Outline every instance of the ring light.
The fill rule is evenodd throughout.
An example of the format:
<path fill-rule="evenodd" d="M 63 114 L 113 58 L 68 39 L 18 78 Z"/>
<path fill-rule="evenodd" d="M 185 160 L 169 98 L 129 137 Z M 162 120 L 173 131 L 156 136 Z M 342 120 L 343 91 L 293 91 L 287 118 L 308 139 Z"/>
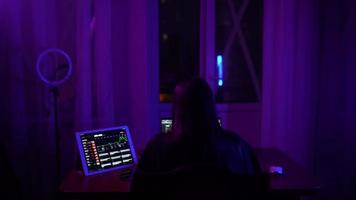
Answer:
<path fill-rule="evenodd" d="M 47 85 L 55 87 L 62 84 L 66 81 L 68 80 L 72 73 L 72 62 L 68 54 L 62 50 L 57 48 L 50 48 L 40 54 L 37 60 L 36 69 L 37 69 L 37 73 L 41 80 L 47 84 Z M 55 81 L 50 80 L 46 77 L 41 69 L 41 64 L 43 63 L 43 59 L 51 53 L 60 54 L 64 57 L 68 65 L 68 69 L 66 74 L 63 79 L 57 80 L 53 80 Z"/>

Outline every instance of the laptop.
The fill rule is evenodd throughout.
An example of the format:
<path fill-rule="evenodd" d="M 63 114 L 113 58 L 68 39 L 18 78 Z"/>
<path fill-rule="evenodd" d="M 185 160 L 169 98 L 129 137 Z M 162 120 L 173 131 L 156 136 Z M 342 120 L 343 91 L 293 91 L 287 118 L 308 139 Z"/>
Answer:
<path fill-rule="evenodd" d="M 137 164 L 137 160 L 129 129 L 127 126 L 119 126 L 110 128 L 86 131 L 78 132 L 76 134 L 76 138 L 79 151 L 82 163 L 83 171 L 86 176 L 91 175 L 98 174 L 106 172 L 120 169 L 129 168 Z"/>
<path fill-rule="evenodd" d="M 160 126 L 162 134 L 163 133 L 167 133 L 171 131 L 172 129 L 172 118 L 161 118 Z M 219 117 L 218 119 L 219 125 L 222 126 L 222 121 Z"/>

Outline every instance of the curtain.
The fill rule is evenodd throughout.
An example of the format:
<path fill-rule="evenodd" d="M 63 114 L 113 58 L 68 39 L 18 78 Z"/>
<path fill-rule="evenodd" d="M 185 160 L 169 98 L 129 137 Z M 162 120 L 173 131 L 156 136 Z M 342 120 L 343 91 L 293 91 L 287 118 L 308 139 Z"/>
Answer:
<path fill-rule="evenodd" d="M 26 194 L 40 194 L 42 190 L 48 190 L 55 187 L 55 182 L 47 180 L 55 171 L 55 159 L 53 133 L 52 124 L 53 112 L 50 111 L 51 105 L 51 99 L 47 88 L 41 83 L 37 77 L 35 68 L 36 58 L 41 51 L 47 48 L 59 45 L 60 39 L 57 34 L 58 26 L 55 26 L 53 22 L 56 18 L 55 5 L 54 1 L 38 0 L 36 1 L 1 1 L 0 11 L 1 19 L 1 34 L 0 38 L 1 42 L 0 52 L 1 56 L 1 90 L 4 91 L 1 96 L 1 126 L 3 130 L 1 132 L 1 145 L 5 146 L 5 150 L 10 160 L 5 161 L 10 163 L 11 167 L 14 171 L 15 175 L 20 181 L 21 190 Z M 39 195 L 35 197 L 43 198 Z"/>
<path fill-rule="evenodd" d="M 318 119 L 317 123 L 318 129 L 316 140 L 315 173 L 320 177 L 323 184 L 323 188 L 320 193 L 320 199 L 356 199 L 356 161 L 355 157 L 356 153 L 356 131 L 355 127 L 356 121 L 356 56 L 356 2 L 351 0 L 337 1 L 326 0 L 321 2 L 320 7 L 321 20 L 320 21 L 320 47 L 319 80 L 318 88 L 319 94 L 318 107 Z"/>
<path fill-rule="evenodd" d="M 262 145 L 269 147 L 276 147 L 287 153 L 294 160 L 307 169 L 310 174 L 319 178 L 321 182 L 321 188 L 316 199 L 355 199 L 356 175 L 356 164 L 354 158 L 356 154 L 356 132 L 355 128 L 356 118 L 356 85 L 355 38 L 356 32 L 355 20 L 356 6 L 355 1 L 304 0 L 300 1 L 266 0 L 264 10 L 264 46 L 263 53 L 264 57 L 262 115 Z"/>
<path fill-rule="evenodd" d="M 316 126 L 317 75 L 318 41 L 318 23 L 317 6 L 316 1 L 311 0 L 300 1 L 298 0 L 284 1 L 285 0 L 271 1 L 266 0 L 264 6 L 264 18 L 263 79 L 262 122 L 262 145 L 266 147 L 276 147 L 287 153 L 296 161 L 308 169 L 312 168 L 311 164 L 313 157 L 313 149 L 312 142 L 315 136 Z"/>
<path fill-rule="evenodd" d="M 152 0 L 80 0 L 76 1 L 40 0 L 6 0 L 0 2 L 0 88 L 2 92 L 0 103 L 0 124 L 2 128 L 0 139 L 0 145 L 5 148 L 9 164 L 20 181 L 21 191 L 25 196 L 40 199 L 52 198 L 52 192 L 58 189 L 56 178 L 54 122 L 52 106 L 53 100 L 48 88 L 37 77 L 35 67 L 37 57 L 44 50 L 54 47 L 61 48 L 69 54 L 73 62 L 73 76 L 59 88 L 59 119 L 61 139 L 61 181 L 70 170 L 75 169 L 78 162 L 77 148 L 74 135 L 75 131 L 126 125 L 130 127 L 135 147 L 139 151 L 155 133 L 159 131 L 158 57 L 157 2 Z"/>

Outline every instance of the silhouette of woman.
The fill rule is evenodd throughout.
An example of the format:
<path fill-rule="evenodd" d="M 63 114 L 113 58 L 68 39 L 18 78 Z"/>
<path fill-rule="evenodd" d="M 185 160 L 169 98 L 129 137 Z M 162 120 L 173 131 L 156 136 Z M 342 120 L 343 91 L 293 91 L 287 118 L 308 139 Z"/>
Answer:
<path fill-rule="evenodd" d="M 259 164 L 249 144 L 240 138 L 238 134 L 225 130 L 219 125 L 212 91 L 206 81 L 201 79 L 198 79 L 180 84 L 176 87 L 173 100 L 173 125 L 171 133 L 162 133 L 155 136 L 149 143 L 144 151 L 137 167 L 138 170 L 146 172 L 164 172 L 176 169 L 181 166 L 192 165 L 196 164 L 203 165 L 212 165 L 236 175 L 256 175 L 261 173 Z"/>

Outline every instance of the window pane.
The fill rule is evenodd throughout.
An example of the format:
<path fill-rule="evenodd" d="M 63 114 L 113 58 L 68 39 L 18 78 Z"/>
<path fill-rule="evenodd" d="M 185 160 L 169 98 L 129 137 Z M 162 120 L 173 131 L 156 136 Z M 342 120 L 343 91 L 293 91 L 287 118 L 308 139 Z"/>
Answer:
<path fill-rule="evenodd" d="M 170 101 L 176 83 L 196 77 L 199 77 L 199 34 L 200 26 L 199 22 L 200 14 L 200 1 L 196 0 L 160 0 L 159 9 L 159 26 L 160 41 L 159 39 L 160 63 L 160 97 L 161 101 Z"/>
<path fill-rule="evenodd" d="M 258 102 L 260 94 L 262 70 L 262 34 L 263 0 L 252 0 L 248 1 L 240 0 L 216 0 L 216 47 L 217 65 L 216 72 L 218 79 L 218 87 L 216 96 L 218 102 Z"/>

